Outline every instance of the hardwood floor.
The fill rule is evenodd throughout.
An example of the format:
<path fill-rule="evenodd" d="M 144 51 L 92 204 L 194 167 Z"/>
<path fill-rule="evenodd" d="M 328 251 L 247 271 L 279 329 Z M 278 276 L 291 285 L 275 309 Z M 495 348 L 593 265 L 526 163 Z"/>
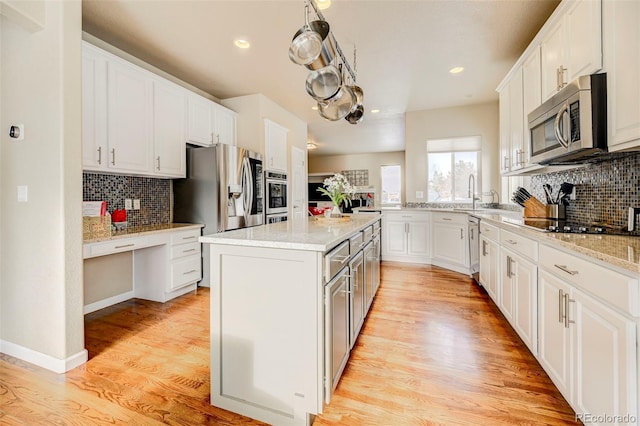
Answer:
<path fill-rule="evenodd" d="M 332 401 L 316 419 L 314 425 L 419 425 L 574 424 L 574 413 L 484 292 L 463 275 L 433 267 L 384 263 L 382 267 L 382 284 Z M 86 346 L 89 351 L 89 362 L 65 374 L 55 374 L 0 353 L 0 425 L 90 425 L 107 424 L 148 425 L 163 424 L 186 425 L 258 425 L 263 423 L 211 406 L 209 400 L 209 289 L 201 289 L 195 294 L 189 294 L 165 304 L 136 299 L 87 315 L 85 321 Z"/>

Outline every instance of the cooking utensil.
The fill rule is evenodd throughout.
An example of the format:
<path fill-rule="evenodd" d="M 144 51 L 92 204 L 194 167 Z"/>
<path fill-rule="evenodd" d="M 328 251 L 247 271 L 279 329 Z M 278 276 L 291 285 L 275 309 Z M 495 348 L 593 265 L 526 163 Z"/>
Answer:
<path fill-rule="evenodd" d="M 548 184 L 544 184 L 543 187 L 543 191 L 544 189 L 547 204 L 559 204 L 556 202 L 554 203 L 552 196 L 552 189 L 550 185 Z"/>
<path fill-rule="evenodd" d="M 306 35 L 307 31 L 303 27 L 294 35 L 294 39 L 290 48 L 290 58 L 291 56 L 291 49 L 299 50 L 302 53 L 307 52 L 305 63 L 300 63 L 311 70 L 315 70 L 326 67 L 332 62 L 336 55 L 336 51 L 334 39 L 330 32 L 330 27 L 328 22 L 321 20 L 316 20 L 308 24 L 308 29 L 319 36 L 319 45 L 316 46 L 317 39 L 312 35 Z M 306 37 L 296 44 L 298 37 Z M 298 62 L 292 59 L 296 64 Z M 308 36 L 309 40 L 305 40 Z"/>
<path fill-rule="evenodd" d="M 325 101 L 335 96 L 342 86 L 342 77 L 340 72 L 336 66 L 332 64 L 310 73 L 306 80 L 306 92 L 317 101 Z"/>
<path fill-rule="evenodd" d="M 361 88 L 357 85 L 353 85 L 348 87 L 350 87 L 354 93 L 355 97 L 355 103 L 353 108 L 345 118 L 350 124 L 357 124 L 361 122 L 363 118 L 364 112 L 364 108 L 362 104 L 363 100 L 363 92 Z"/>
<path fill-rule="evenodd" d="M 352 110 L 355 103 L 356 97 L 352 90 L 349 86 L 343 85 L 333 97 L 325 101 L 318 102 L 318 111 L 321 116 L 331 121 L 336 121 L 346 117 Z"/>
<path fill-rule="evenodd" d="M 317 60 L 322 53 L 323 47 L 323 37 L 321 32 L 316 29 L 323 29 L 323 25 L 319 24 L 310 25 L 308 18 L 308 3 L 305 7 L 305 25 L 297 31 L 289 48 L 289 56 L 292 62 L 301 65 L 308 65 Z M 327 29 L 326 30 L 328 35 L 328 23 L 325 22 Z M 313 21 L 316 22 L 323 22 L 325 21 Z"/>

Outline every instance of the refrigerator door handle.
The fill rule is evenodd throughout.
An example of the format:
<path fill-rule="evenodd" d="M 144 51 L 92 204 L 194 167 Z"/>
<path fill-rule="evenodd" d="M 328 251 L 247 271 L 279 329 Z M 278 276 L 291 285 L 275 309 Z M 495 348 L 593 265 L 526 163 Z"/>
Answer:
<path fill-rule="evenodd" d="M 249 216 L 251 215 L 253 196 L 253 189 L 252 185 L 253 181 L 251 173 L 251 169 L 249 159 L 245 157 L 242 162 L 243 172 L 242 170 L 243 182 L 243 198 L 245 210 L 244 213 L 245 219 L 245 223 L 249 224 L 248 223 Z"/>

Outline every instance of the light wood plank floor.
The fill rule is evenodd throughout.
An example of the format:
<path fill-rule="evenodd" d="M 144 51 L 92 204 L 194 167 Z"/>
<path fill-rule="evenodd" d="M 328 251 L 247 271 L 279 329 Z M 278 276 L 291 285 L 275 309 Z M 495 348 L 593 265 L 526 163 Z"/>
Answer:
<path fill-rule="evenodd" d="M 574 413 L 483 291 L 465 276 L 434 267 L 384 263 L 382 269 L 382 285 L 331 403 L 315 421 L 315 425 L 419 425 L 574 424 Z M 258 425 L 262 423 L 210 406 L 209 398 L 209 291 L 201 288 L 196 294 L 186 295 L 166 304 L 133 300 L 87 315 L 85 322 L 86 343 L 90 358 L 88 363 L 65 374 L 58 375 L 0 353 L 0 425 L 157 425 Z"/>

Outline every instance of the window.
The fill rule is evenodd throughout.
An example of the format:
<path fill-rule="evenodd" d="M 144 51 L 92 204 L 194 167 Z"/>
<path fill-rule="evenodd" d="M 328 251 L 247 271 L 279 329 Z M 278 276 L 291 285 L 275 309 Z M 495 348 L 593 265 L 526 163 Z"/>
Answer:
<path fill-rule="evenodd" d="M 428 202 L 471 202 L 471 197 L 469 193 L 469 176 L 474 174 L 475 182 L 474 192 L 478 198 L 481 193 L 481 187 L 479 177 L 481 169 L 481 140 L 479 136 L 469 137 L 432 140 L 427 140 L 427 165 L 428 187 Z"/>
<path fill-rule="evenodd" d="M 382 194 L 381 205 L 401 205 L 401 165 L 390 165 L 388 166 L 381 166 L 381 182 Z"/>

